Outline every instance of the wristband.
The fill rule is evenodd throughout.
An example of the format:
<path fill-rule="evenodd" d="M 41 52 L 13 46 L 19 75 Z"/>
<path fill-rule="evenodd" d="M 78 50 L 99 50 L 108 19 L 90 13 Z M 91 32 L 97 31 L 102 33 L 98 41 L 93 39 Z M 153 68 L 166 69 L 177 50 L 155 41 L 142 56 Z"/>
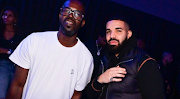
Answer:
<path fill-rule="evenodd" d="M 12 52 L 10 48 L 7 52 L 7 54 L 11 54 Z"/>

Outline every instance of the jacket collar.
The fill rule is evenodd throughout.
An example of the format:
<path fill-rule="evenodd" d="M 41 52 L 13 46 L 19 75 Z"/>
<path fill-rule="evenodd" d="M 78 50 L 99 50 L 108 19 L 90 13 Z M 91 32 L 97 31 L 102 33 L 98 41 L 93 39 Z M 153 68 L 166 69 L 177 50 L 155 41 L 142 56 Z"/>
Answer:
<path fill-rule="evenodd" d="M 126 45 L 124 47 L 120 52 L 117 58 L 114 53 L 107 53 L 107 55 L 105 56 L 109 57 L 110 60 L 119 60 L 126 54 L 131 50 L 137 46 L 137 41 L 136 37 L 133 36 L 129 38 Z"/>

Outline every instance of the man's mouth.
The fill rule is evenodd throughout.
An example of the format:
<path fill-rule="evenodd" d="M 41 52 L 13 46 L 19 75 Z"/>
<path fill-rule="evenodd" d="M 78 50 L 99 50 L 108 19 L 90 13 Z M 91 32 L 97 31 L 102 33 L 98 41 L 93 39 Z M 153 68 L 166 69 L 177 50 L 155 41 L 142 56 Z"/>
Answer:
<path fill-rule="evenodd" d="M 65 21 L 65 25 L 69 28 L 75 25 L 75 22 L 74 21 L 70 19 L 66 19 Z"/>
<path fill-rule="evenodd" d="M 112 40 L 108 43 L 113 44 L 117 44 L 119 42 L 115 40 Z"/>
<path fill-rule="evenodd" d="M 116 45 L 120 42 L 119 41 L 115 39 L 111 39 L 108 41 L 110 45 Z"/>
<path fill-rule="evenodd" d="M 73 22 L 68 20 L 67 19 L 66 24 L 71 25 L 73 24 Z"/>

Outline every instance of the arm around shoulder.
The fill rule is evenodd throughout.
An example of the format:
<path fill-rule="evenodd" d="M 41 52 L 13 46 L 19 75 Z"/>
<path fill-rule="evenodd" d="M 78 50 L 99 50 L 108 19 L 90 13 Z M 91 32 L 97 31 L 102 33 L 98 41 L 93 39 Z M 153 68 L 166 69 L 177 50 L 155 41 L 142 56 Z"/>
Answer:
<path fill-rule="evenodd" d="M 15 66 L 15 73 L 14 78 L 11 84 L 7 94 L 6 99 L 21 99 L 22 93 L 23 92 L 23 88 L 25 84 L 27 78 L 28 72 L 30 70 L 22 68 L 19 66 Z"/>

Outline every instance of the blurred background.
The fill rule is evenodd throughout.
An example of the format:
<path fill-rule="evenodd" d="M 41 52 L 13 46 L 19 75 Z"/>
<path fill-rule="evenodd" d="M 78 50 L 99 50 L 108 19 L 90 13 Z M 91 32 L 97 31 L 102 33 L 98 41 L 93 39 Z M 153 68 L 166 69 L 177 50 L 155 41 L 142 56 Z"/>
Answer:
<path fill-rule="evenodd" d="M 90 39 L 97 39 L 99 34 L 105 33 L 105 25 L 106 21 L 110 16 L 115 15 L 122 15 L 127 17 L 130 19 L 131 29 L 135 35 L 139 38 L 144 40 L 146 46 L 145 50 L 153 57 L 157 60 L 161 60 L 161 56 L 164 51 L 168 51 L 172 53 L 174 58 L 174 66 L 179 66 L 180 58 L 179 59 L 180 54 L 179 49 L 180 51 L 180 6 L 179 8 L 180 1 L 164 0 L 161 1 L 151 0 L 97 0 L 79 0 L 83 2 L 86 8 L 86 16 L 85 14 L 86 24 L 81 30 L 78 36 L 84 42 Z M 22 32 L 22 35 L 26 36 L 33 32 L 42 31 L 58 31 L 59 25 L 59 21 L 58 16 L 60 9 L 59 9 L 63 4 L 65 0 L 0 0 L 0 10 L 7 6 L 11 6 L 16 8 L 18 12 L 19 16 L 18 26 L 19 26 Z"/>

